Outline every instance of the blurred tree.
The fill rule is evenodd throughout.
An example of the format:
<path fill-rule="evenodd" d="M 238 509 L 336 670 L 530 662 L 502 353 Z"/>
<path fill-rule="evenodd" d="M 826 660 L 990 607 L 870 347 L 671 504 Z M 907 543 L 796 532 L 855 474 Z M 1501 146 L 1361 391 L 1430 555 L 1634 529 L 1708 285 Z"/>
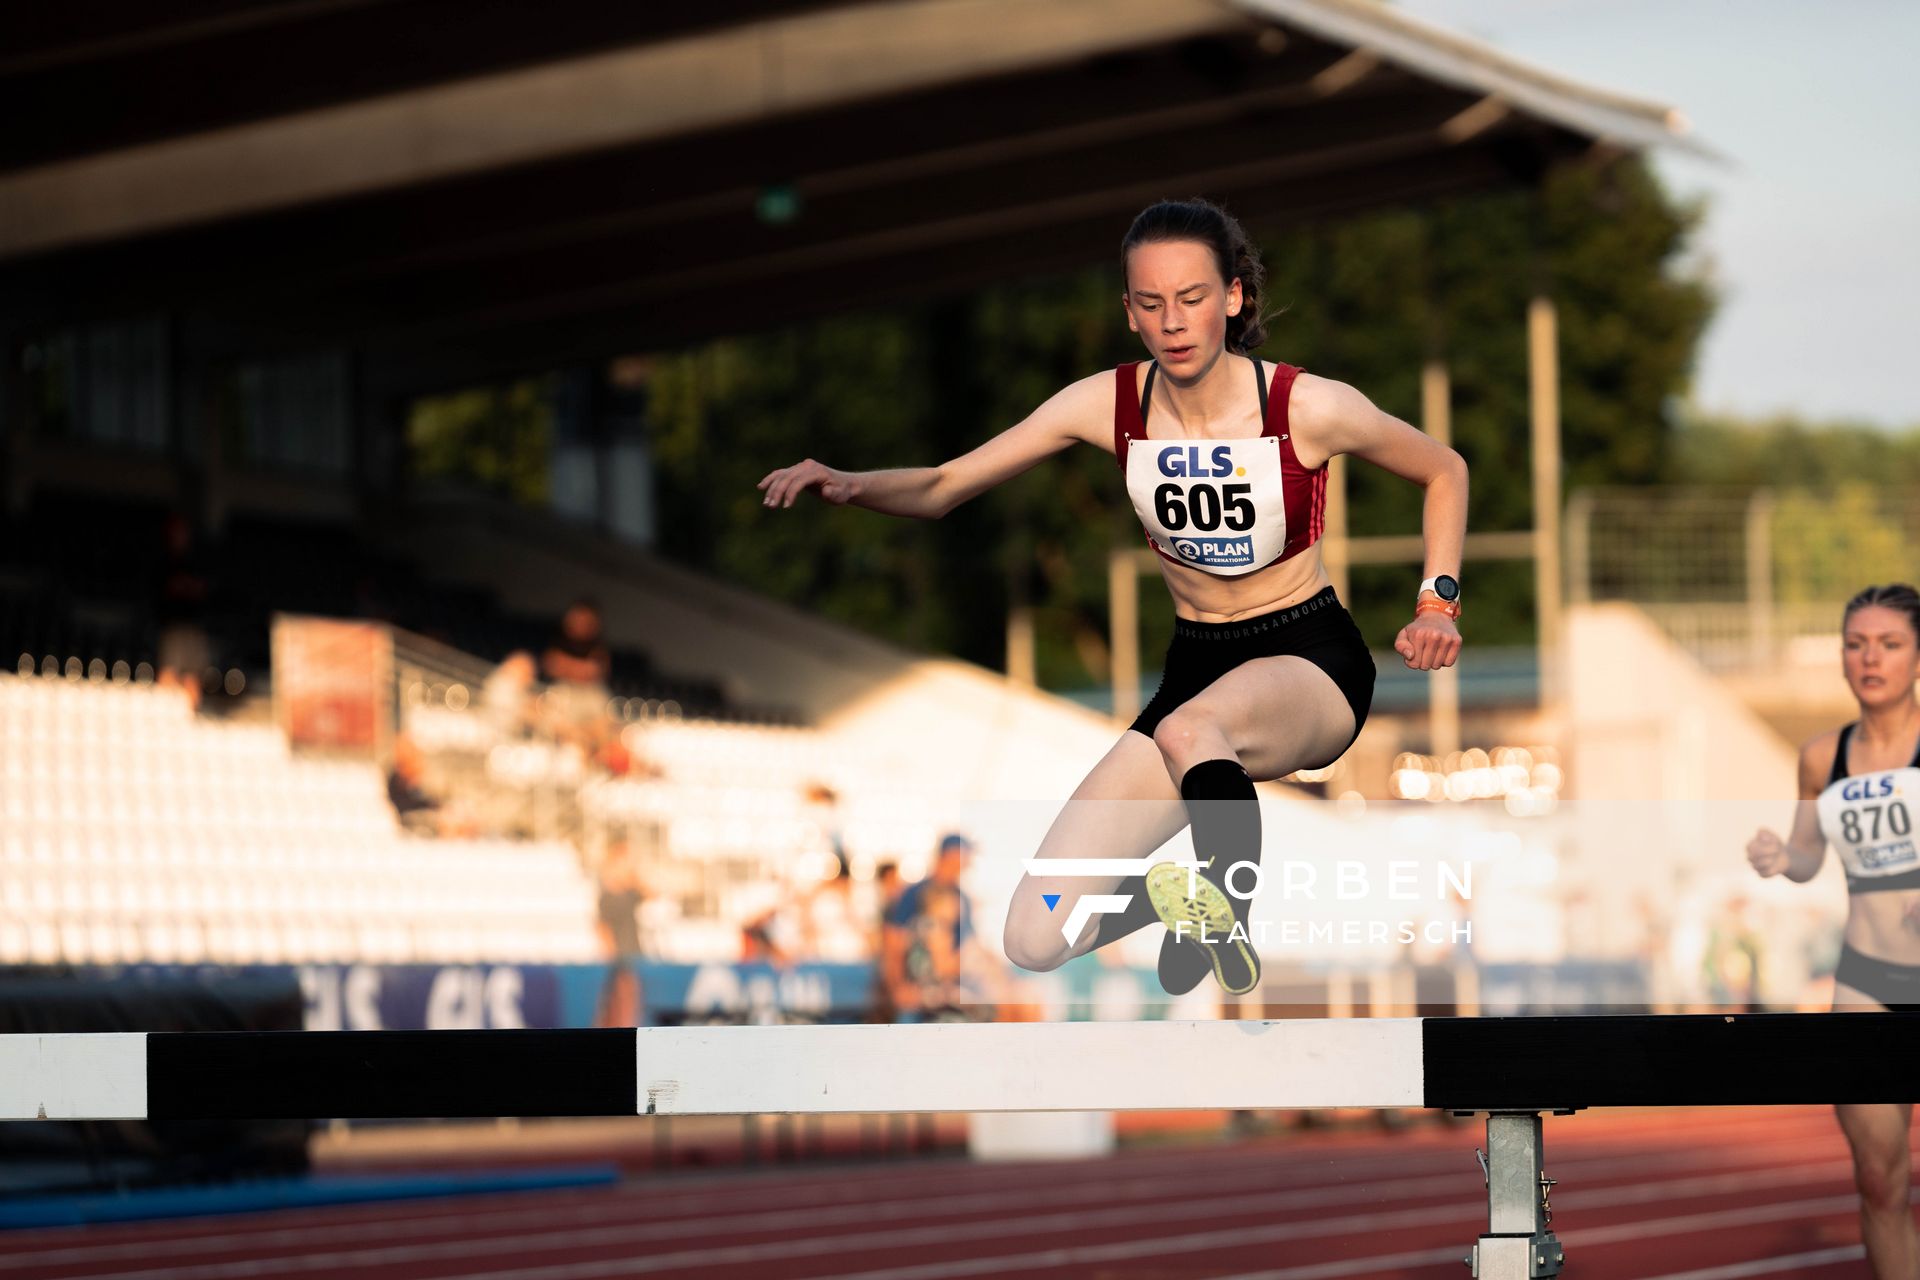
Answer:
<path fill-rule="evenodd" d="M 1384 409 L 1419 425 L 1419 368 L 1430 355 L 1445 358 L 1451 378 L 1453 442 L 1472 470 L 1471 530 L 1521 530 L 1532 525 L 1526 311 L 1530 298 L 1542 288 L 1557 302 L 1565 485 L 1650 483 L 1661 475 L 1675 424 L 1672 407 L 1686 390 L 1695 348 L 1712 311 L 1707 282 L 1680 265 L 1703 210 L 1673 204 L 1643 164 L 1627 159 L 1601 169 L 1559 169 L 1540 191 L 1479 196 L 1309 230 L 1267 249 L 1274 298 L 1293 307 L 1273 325 L 1270 347 L 1290 361 L 1358 386 Z M 1470 563 L 1471 639 L 1486 644 L 1530 643 L 1533 633 L 1532 566 L 1526 562 Z M 1420 505 L 1404 482 L 1368 466 L 1349 467 L 1349 528 L 1355 534 L 1418 532 Z M 1354 572 L 1350 605 L 1369 641 L 1382 648 L 1405 622 L 1409 566 L 1379 566 Z"/>
<path fill-rule="evenodd" d="M 500 386 L 479 387 L 415 400 L 410 409 L 406 429 L 410 473 L 422 479 L 455 481 L 525 505 L 540 506 L 548 501 L 550 461 L 554 428 L 554 378 L 532 378 Z"/>
<path fill-rule="evenodd" d="M 1010 426 L 1065 383 L 1141 354 L 1120 316 L 1118 263 L 1070 275 L 713 344 L 662 361 L 652 392 L 663 550 L 677 559 L 907 644 L 1000 666 L 1007 608 L 1023 599 L 1038 610 L 1041 684 L 1060 689 L 1107 679 L 1105 560 L 1110 547 L 1142 545 L 1112 458 L 1077 449 L 928 525 L 808 502 L 778 513 L 760 507 L 754 484 L 769 471 L 808 456 L 848 470 L 934 465 Z M 1262 353 L 1359 386 L 1387 411 L 1417 422 L 1420 368 L 1429 355 L 1445 355 L 1452 375 L 1454 441 L 1473 467 L 1472 528 L 1522 529 L 1531 522 L 1525 311 L 1537 287 L 1559 302 L 1564 440 L 1568 484 L 1649 482 L 1668 468 L 1672 405 L 1684 393 L 1695 346 L 1712 310 L 1708 284 L 1681 264 L 1701 209 L 1673 204 L 1643 164 L 1630 158 L 1605 167 L 1557 171 L 1539 192 L 1487 195 L 1266 235 L 1270 306 L 1280 308 Z M 1532 637 L 1530 565 L 1472 564 L 1472 637 L 1479 643 L 1523 643 Z M 1417 532 L 1420 496 L 1402 481 L 1361 465 L 1349 469 L 1352 532 Z M 1417 564 L 1356 571 L 1351 603 L 1370 642 L 1383 649 L 1404 621 Z M 1149 666 L 1171 632 L 1171 611 L 1149 590 L 1142 637 Z"/>
<path fill-rule="evenodd" d="M 1794 490 L 1782 494 L 1773 513 L 1774 581 L 1779 600 L 1790 603 L 1820 603 L 1847 599 L 1868 583 L 1913 580 L 1914 570 L 1908 521 L 1890 517 L 1879 491 L 1869 484 L 1851 483 L 1826 496 Z"/>
<path fill-rule="evenodd" d="M 1675 483 L 1766 486 L 1825 489 L 1859 482 L 1865 476 L 1878 485 L 1920 487 L 1920 423 L 1901 433 L 1854 422 L 1817 423 L 1787 415 L 1752 421 L 1721 414 L 1698 414 L 1687 416 L 1676 433 L 1663 478 Z"/>
<path fill-rule="evenodd" d="M 1676 434 L 1666 477 L 1677 484 L 1768 487 L 1777 491 L 1771 519 L 1774 583 L 1777 598 L 1785 602 L 1837 603 L 1870 582 L 1911 581 L 1916 573 L 1910 548 L 1920 529 L 1920 426 L 1899 433 L 1855 422 L 1815 423 L 1786 415 L 1752 422 L 1725 415 L 1701 415 L 1688 419 Z"/>

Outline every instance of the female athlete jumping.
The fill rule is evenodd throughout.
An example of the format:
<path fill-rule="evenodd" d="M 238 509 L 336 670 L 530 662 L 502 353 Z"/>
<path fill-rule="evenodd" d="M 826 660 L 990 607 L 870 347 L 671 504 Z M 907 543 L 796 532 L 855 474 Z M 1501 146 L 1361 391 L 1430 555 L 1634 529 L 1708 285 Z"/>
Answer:
<path fill-rule="evenodd" d="M 1911 585 L 1869 586 L 1849 602 L 1843 616 L 1843 672 L 1860 710 L 1856 722 L 1808 741 L 1799 758 L 1799 800 L 1789 838 L 1762 829 L 1748 845 L 1747 858 L 1758 875 L 1804 882 L 1819 873 L 1829 843 L 1837 850 L 1848 883 L 1849 907 L 1834 993 L 1834 1011 L 1920 1011 L 1920 852 L 1914 827 L 1920 819 L 1920 704 L 1914 685 L 1920 674 L 1920 596 Z M 1920 1247 L 1909 1207 L 1911 1103 L 1837 1104 L 1838 1120 L 1851 1146 L 1865 1249 L 1878 1280 L 1911 1280 L 1920 1269 Z"/>
<path fill-rule="evenodd" d="M 1081 784 L 1042 842 L 1039 858 L 1145 858 L 1191 822 L 1200 874 L 1162 863 L 1142 878 L 1025 876 L 1015 891 L 1003 937 L 1010 961 L 1041 972 L 1159 919 L 1169 925 L 1160 956 L 1160 980 L 1172 994 L 1188 991 L 1211 970 L 1226 991 L 1244 994 L 1258 983 L 1259 959 L 1245 928 L 1254 875 L 1227 876 L 1237 863 L 1260 860 L 1260 823 L 1254 783 L 1333 763 L 1356 738 L 1370 708 L 1375 671 L 1363 638 L 1333 592 L 1319 552 L 1327 460 L 1340 453 L 1355 455 L 1425 488 L 1426 575 L 1394 647 L 1411 669 L 1450 666 L 1458 655 L 1459 572 L 1467 505 L 1467 469 L 1458 454 L 1377 408 L 1352 387 L 1249 356 L 1266 338 L 1260 308 L 1264 271 L 1244 232 L 1223 210 L 1203 201 L 1157 203 L 1139 214 L 1123 241 L 1123 312 L 1152 358 L 1072 383 L 1021 422 L 963 456 L 936 467 L 849 473 L 807 459 L 759 482 L 767 507 L 789 507 L 803 491 L 896 516 L 935 518 L 1076 443 L 1114 453 L 1173 600 L 1176 623 L 1159 691 Z M 1093 917 L 1071 938 L 1064 928 L 1080 895 L 1123 893 L 1126 908 Z"/>

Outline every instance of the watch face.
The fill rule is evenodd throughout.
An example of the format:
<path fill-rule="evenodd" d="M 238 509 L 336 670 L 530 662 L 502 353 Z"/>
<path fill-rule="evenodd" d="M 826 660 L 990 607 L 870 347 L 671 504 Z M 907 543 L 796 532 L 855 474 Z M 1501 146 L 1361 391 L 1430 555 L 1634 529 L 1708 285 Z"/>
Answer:
<path fill-rule="evenodd" d="M 1451 602 L 1459 597 L 1459 584 L 1453 577 L 1446 575 L 1440 575 L 1435 580 L 1435 592 L 1442 600 Z"/>

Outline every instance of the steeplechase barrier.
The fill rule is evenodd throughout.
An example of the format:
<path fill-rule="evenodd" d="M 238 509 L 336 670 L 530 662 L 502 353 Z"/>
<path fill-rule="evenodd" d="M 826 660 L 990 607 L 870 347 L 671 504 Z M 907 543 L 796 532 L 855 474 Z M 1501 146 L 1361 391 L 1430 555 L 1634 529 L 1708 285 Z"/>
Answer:
<path fill-rule="evenodd" d="M 1432 1108 L 1488 1117 L 1484 1171 L 1490 1218 L 1466 1260 L 1479 1280 L 1528 1280 L 1560 1273 L 1565 1256 L 1551 1228 L 1550 1180 L 1543 1175 L 1543 1116 L 1612 1105 L 1644 1107 L 1910 1101 L 1920 1042 L 1920 1014 L 1873 1013 L 703 1027 L 573 1030 L 0 1034 L 0 1120 L 89 1120 L 190 1118 L 419 1119 L 512 1116 L 712 1115 L 934 1112 L 1051 1112 L 1228 1109 Z"/>

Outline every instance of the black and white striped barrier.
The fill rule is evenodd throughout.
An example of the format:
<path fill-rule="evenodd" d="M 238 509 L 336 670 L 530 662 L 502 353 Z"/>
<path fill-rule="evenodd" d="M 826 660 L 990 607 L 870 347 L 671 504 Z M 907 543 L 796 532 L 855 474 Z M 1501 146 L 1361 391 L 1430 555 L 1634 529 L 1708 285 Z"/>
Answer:
<path fill-rule="evenodd" d="M 717 1027 L 580 1030 L 0 1035 L 0 1119 L 241 1118 L 415 1118 L 794 1113 L 1094 1111 L 1201 1109 L 1435 1108 L 1488 1114 L 1489 1227 L 1469 1259 L 1484 1280 L 1528 1280 L 1560 1271 L 1541 1169 L 1541 1113 L 1605 1106 L 1773 1105 L 1912 1101 L 1920 1049 L 1920 1013 L 1726 1015 Z"/>
<path fill-rule="evenodd" d="M 0 1035 L 0 1119 L 223 1118 L 442 1118 L 488 1116 L 1426 1107 L 1468 1111 L 1911 1100 L 1920 1041 L 1920 1015 L 1812 1014 L 705 1027 L 585 1030 Z"/>

